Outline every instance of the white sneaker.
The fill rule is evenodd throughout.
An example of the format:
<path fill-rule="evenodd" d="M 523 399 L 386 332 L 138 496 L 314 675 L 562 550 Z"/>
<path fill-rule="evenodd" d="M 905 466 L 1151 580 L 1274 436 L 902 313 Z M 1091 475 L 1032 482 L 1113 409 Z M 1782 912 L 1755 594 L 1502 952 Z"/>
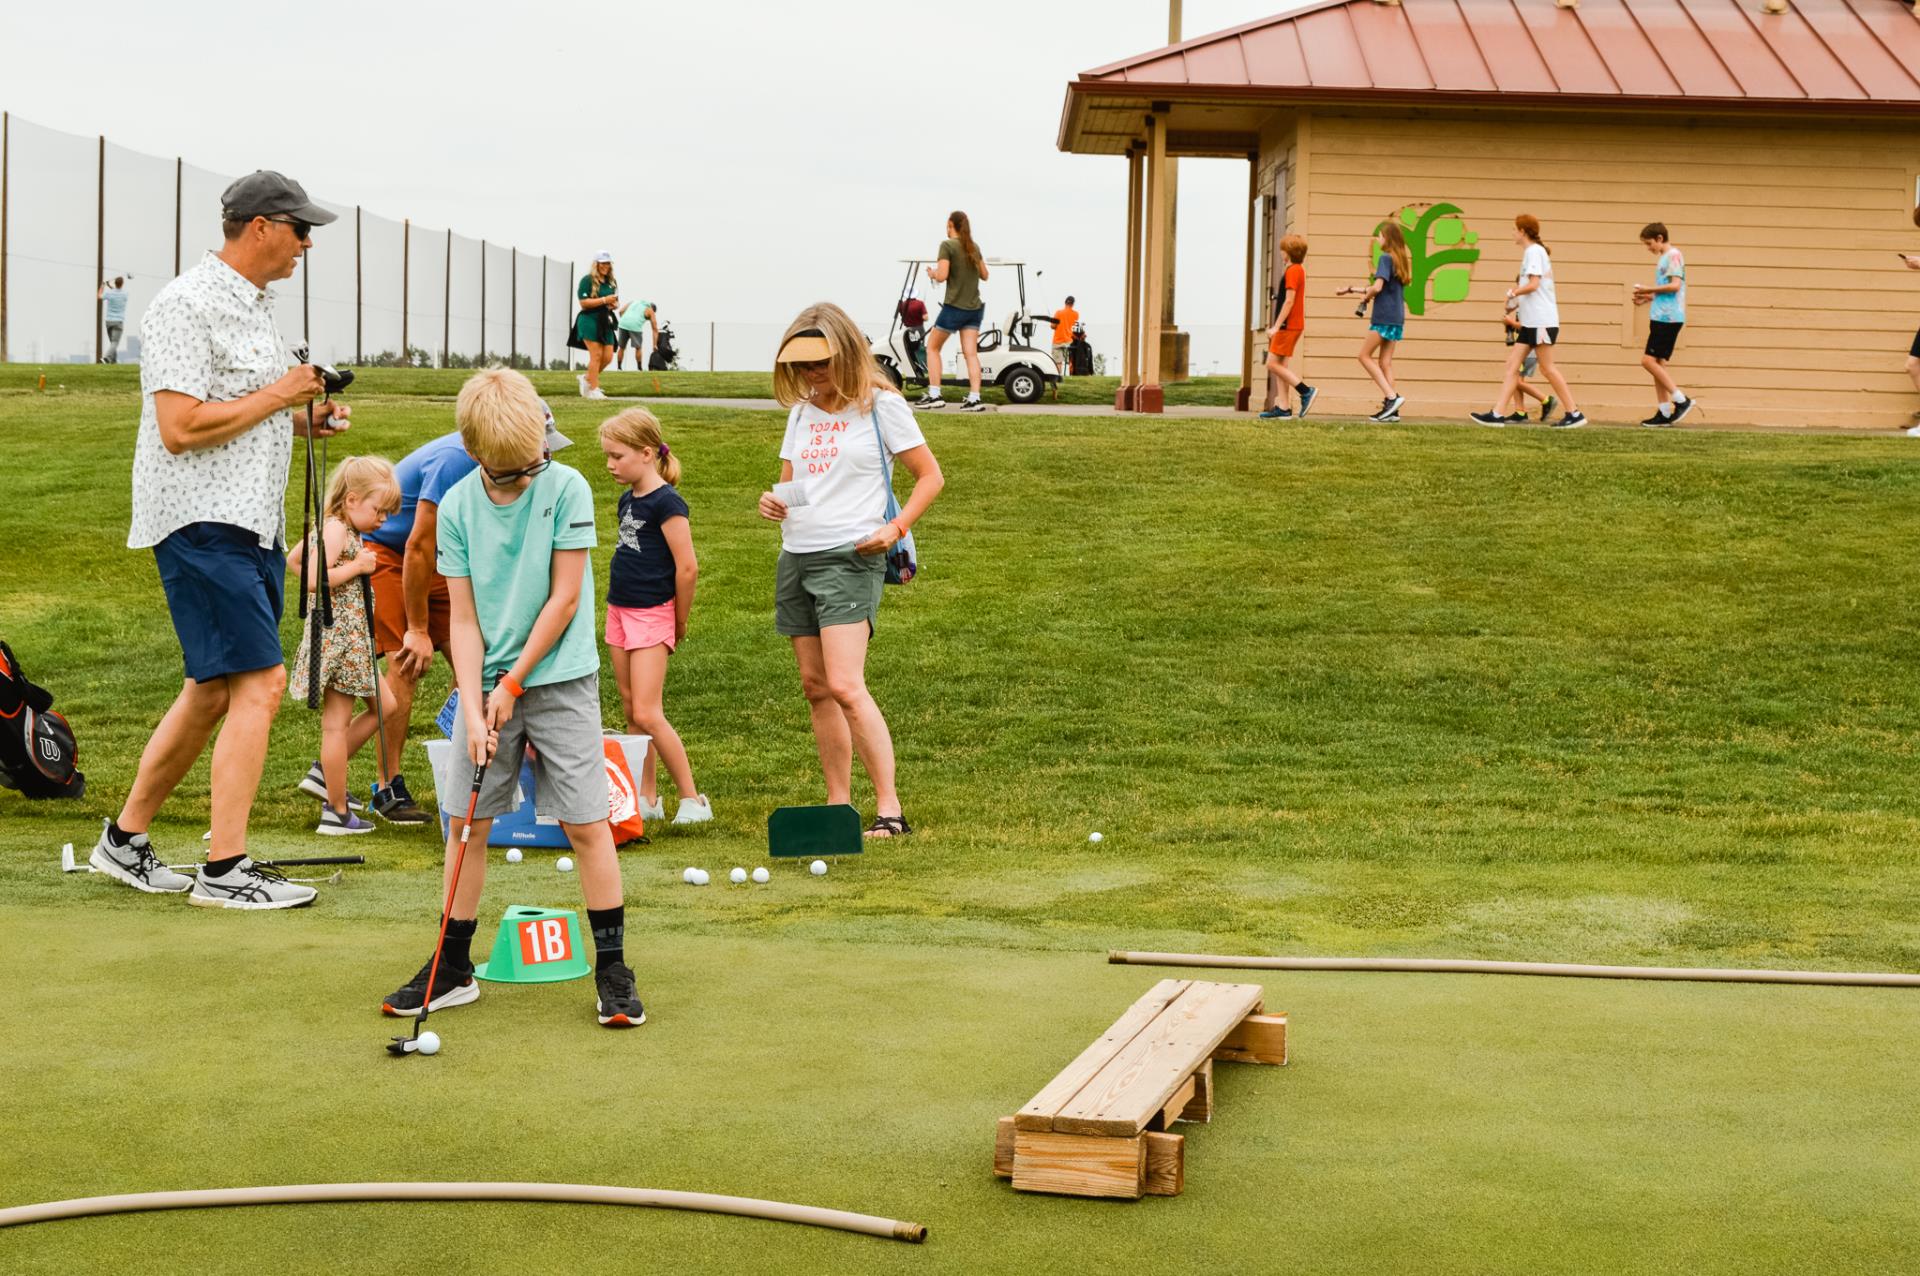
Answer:
<path fill-rule="evenodd" d="M 585 374 L 576 374 L 576 378 L 579 389 L 579 393 L 581 397 L 589 397 L 589 391 Z"/>
<path fill-rule="evenodd" d="M 1905 430 L 1904 435 L 1911 437 L 1920 437 L 1920 424 Z"/>
<path fill-rule="evenodd" d="M 196 875 L 187 901 L 194 906 L 249 910 L 273 910 L 308 906 L 318 894 L 312 887 L 290 882 L 277 871 L 257 865 L 249 858 L 244 858 L 223 877 L 210 877 L 203 866 Z"/>
<path fill-rule="evenodd" d="M 703 795 L 692 798 L 681 798 L 672 824 L 676 825 L 690 825 L 710 821 L 714 818 L 709 799 Z"/>
<path fill-rule="evenodd" d="M 650 801 L 642 797 L 638 799 L 638 813 L 643 821 L 664 821 L 666 817 L 664 799 L 658 798 Z"/>
<path fill-rule="evenodd" d="M 603 390 L 597 387 L 587 389 L 584 396 L 591 400 L 605 400 L 607 397 Z"/>
<path fill-rule="evenodd" d="M 109 839 L 107 829 L 108 821 L 103 821 L 103 831 L 89 859 L 89 865 L 103 874 L 145 893 L 180 893 L 192 888 L 193 879 L 174 871 L 159 861 L 153 853 L 147 834 L 134 834 L 125 846 L 116 846 Z"/>

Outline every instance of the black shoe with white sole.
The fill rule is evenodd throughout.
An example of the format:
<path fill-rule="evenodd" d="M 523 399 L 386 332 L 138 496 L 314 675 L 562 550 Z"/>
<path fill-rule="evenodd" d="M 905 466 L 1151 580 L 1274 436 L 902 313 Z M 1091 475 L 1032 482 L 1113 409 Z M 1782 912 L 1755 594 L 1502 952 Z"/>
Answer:
<path fill-rule="evenodd" d="M 324 771 L 320 762 L 315 760 L 306 774 L 297 785 L 300 791 L 324 803 L 328 800 Z M 356 812 L 364 810 L 363 805 L 348 795 L 348 810 Z"/>
<path fill-rule="evenodd" d="M 601 1025 L 611 1027 L 631 1027 L 643 1025 L 646 1021 L 644 1009 L 637 995 L 635 976 L 631 969 L 623 963 L 616 962 L 595 973 L 597 1019 Z"/>
<path fill-rule="evenodd" d="M 1670 428 L 1674 423 L 1674 418 L 1668 414 L 1657 411 L 1654 414 L 1640 423 L 1644 428 Z"/>
<path fill-rule="evenodd" d="M 1488 411 L 1470 413 L 1470 419 L 1476 423 L 1493 427 L 1504 427 L 1508 422 L 1507 418 L 1495 412 Z"/>
<path fill-rule="evenodd" d="M 277 910 L 309 906 L 318 895 L 312 887 L 289 881 L 277 871 L 254 863 L 249 857 L 242 860 L 221 877 L 210 876 L 204 864 L 196 875 L 187 899 L 190 904 L 203 907 L 248 910 Z"/>
<path fill-rule="evenodd" d="M 444 1009 L 469 1004 L 478 999 L 480 991 L 471 966 L 456 967 L 443 960 L 434 975 L 434 995 L 429 1008 L 429 1013 L 437 1013 Z M 381 1008 L 383 1014 L 394 1017 L 418 1017 L 423 1003 L 429 972 L 433 965 L 431 957 L 408 983 L 385 998 Z"/>
<path fill-rule="evenodd" d="M 941 396 L 930 393 L 924 393 L 910 405 L 915 409 L 920 410 L 931 410 L 943 408 L 948 405 Z"/>
<path fill-rule="evenodd" d="M 110 821 L 103 821 L 103 831 L 89 859 L 89 866 L 108 877 L 146 893 L 180 893 L 192 889 L 194 878 L 176 872 L 160 862 L 153 852 L 147 834 L 132 834 L 126 844 L 113 842 Z"/>
<path fill-rule="evenodd" d="M 1583 413 L 1576 411 L 1570 411 L 1550 424 L 1552 429 L 1564 429 L 1581 428 L 1587 424 L 1587 419 Z"/>
<path fill-rule="evenodd" d="M 1297 389 L 1300 405 L 1298 415 L 1302 418 L 1308 415 L 1313 403 L 1317 398 L 1319 391 L 1313 386 L 1302 384 Z"/>
<path fill-rule="evenodd" d="M 960 411 L 977 413 L 989 411 L 989 407 L 978 396 L 968 395 L 958 406 Z"/>
<path fill-rule="evenodd" d="M 428 822 L 429 817 L 417 804 L 409 792 L 403 776 L 395 775 L 389 785 L 382 787 L 376 785 L 371 794 L 370 806 L 374 813 L 389 823 L 400 825 L 414 825 Z"/>
<path fill-rule="evenodd" d="M 1670 417 L 1671 422 L 1677 423 L 1695 408 L 1695 402 L 1690 396 L 1676 401 Z"/>

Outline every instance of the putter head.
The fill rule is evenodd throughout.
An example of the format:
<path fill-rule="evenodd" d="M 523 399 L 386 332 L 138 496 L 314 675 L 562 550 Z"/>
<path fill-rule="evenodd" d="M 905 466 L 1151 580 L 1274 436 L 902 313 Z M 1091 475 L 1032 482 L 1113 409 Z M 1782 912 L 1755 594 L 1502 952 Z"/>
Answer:
<path fill-rule="evenodd" d="M 386 1049 L 392 1056 L 403 1057 L 417 1052 L 418 1046 L 417 1038 L 403 1036 L 392 1038 Z"/>
<path fill-rule="evenodd" d="M 74 848 L 71 842 L 63 845 L 61 856 L 61 869 L 63 873 L 69 873 L 86 870 L 90 870 L 90 865 L 76 864 Z"/>

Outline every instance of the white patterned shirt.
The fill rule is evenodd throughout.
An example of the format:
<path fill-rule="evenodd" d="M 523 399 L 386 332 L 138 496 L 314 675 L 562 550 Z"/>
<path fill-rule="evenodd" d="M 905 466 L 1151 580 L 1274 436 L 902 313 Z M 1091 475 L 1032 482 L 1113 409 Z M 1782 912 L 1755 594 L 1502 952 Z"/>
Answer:
<path fill-rule="evenodd" d="M 176 530 L 195 522 L 220 522 L 255 532 L 263 548 L 285 548 L 285 492 L 292 454 L 292 413 L 284 409 L 224 444 L 174 455 L 161 442 L 155 399 L 156 391 L 175 391 L 204 402 L 232 401 L 272 384 L 291 368 L 293 360 L 274 323 L 272 294 L 250 282 L 211 251 L 201 261 L 164 287 L 143 315 L 141 365 L 143 400 L 132 473 L 132 515 L 128 548 L 151 548 Z"/>

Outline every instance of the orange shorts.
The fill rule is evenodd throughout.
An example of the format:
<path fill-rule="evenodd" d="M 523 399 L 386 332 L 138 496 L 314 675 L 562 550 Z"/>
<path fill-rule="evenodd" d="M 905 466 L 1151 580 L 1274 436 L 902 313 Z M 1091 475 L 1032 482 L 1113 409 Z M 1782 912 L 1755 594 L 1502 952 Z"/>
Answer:
<path fill-rule="evenodd" d="M 1268 349 L 1271 354 L 1281 357 L 1292 356 L 1304 329 L 1281 329 L 1271 337 Z"/>
<path fill-rule="evenodd" d="M 370 578 L 374 600 L 373 624 L 377 654 L 391 654 L 401 648 L 406 626 L 406 617 L 402 570 L 403 555 L 387 546 L 363 540 L 363 549 L 372 551 L 376 566 Z M 450 605 L 446 580 L 435 571 L 429 591 L 428 632 L 433 648 L 447 650 L 450 628 Z"/>

